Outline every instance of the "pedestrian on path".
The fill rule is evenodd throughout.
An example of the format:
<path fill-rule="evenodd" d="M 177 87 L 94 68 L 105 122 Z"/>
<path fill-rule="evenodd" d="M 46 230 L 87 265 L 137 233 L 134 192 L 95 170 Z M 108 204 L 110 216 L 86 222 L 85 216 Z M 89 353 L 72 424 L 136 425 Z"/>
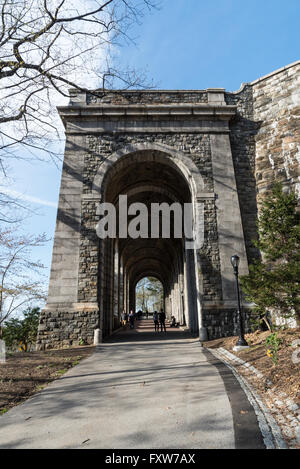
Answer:
<path fill-rule="evenodd" d="M 166 333 L 165 318 L 166 318 L 165 314 L 162 308 L 159 314 L 159 323 L 160 321 L 161 333 L 164 329 L 165 335 Z"/>
<path fill-rule="evenodd" d="M 134 326 L 135 315 L 131 309 L 129 316 L 129 320 L 130 326 L 131 329 L 135 327 Z"/>
<path fill-rule="evenodd" d="M 121 315 L 121 319 L 123 327 L 124 326 L 126 326 L 127 320 L 127 315 L 125 311 L 124 309 Z"/>
<path fill-rule="evenodd" d="M 157 311 L 154 311 L 153 315 L 153 319 L 154 323 L 155 331 L 159 332 L 159 322 L 158 315 Z"/>

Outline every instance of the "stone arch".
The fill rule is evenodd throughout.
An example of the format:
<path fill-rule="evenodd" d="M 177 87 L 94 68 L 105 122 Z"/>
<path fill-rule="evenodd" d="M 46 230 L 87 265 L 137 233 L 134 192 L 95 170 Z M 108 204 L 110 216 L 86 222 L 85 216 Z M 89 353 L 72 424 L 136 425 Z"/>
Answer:
<path fill-rule="evenodd" d="M 151 143 L 141 143 L 133 145 L 127 145 L 112 154 L 101 164 L 93 181 L 91 197 L 102 199 L 106 180 L 109 174 L 113 169 L 115 164 L 125 157 L 131 155 L 132 159 L 136 153 L 145 152 L 144 161 L 150 160 L 159 162 L 160 161 L 173 167 L 183 175 L 191 188 L 192 198 L 195 200 L 202 197 L 205 192 L 205 187 L 203 179 L 196 165 L 190 158 L 179 151 L 165 144 Z"/>
<path fill-rule="evenodd" d="M 128 145 L 109 156 L 101 165 L 94 179 L 92 189 L 92 197 L 95 202 L 110 202 L 117 206 L 118 194 L 124 194 L 134 198 L 140 195 L 158 197 L 169 202 L 192 203 L 193 209 L 193 226 L 196 222 L 198 201 L 207 197 L 203 179 L 196 165 L 190 158 L 179 151 L 162 144 L 142 143 L 135 145 Z M 199 298 L 194 292 L 198 291 L 199 281 L 197 259 L 193 250 L 192 255 L 186 255 L 183 240 L 175 239 L 165 246 L 165 253 L 162 249 L 163 239 L 160 246 L 147 248 L 142 244 L 138 244 L 141 254 L 137 254 L 134 249 L 130 248 L 130 239 L 125 249 L 121 247 L 119 253 L 122 257 L 125 285 L 121 296 L 126 299 L 119 309 L 123 310 L 123 306 L 128 310 L 133 308 L 136 278 L 142 278 L 150 271 L 157 277 L 163 279 L 164 289 L 168 296 L 169 304 L 176 305 L 179 320 L 183 321 L 184 316 L 188 314 L 188 325 L 191 331 L 196 333 L 201 322 L 201 306 Z M 100 261 L 101 275 L 100 282 L 102 292 L 115 290 L 112 286 L 113 281 L 105 280 L 113 277 L 109 271 L 109 258 L 112 245 L 103 239 L 100 243 Z M 113 318 L 106 320 L 104 315 L 104 328 L 105 334 L 109 334 L 113 323 Z M 108 312 L 111 308 L 109 301 L 100 305 L 100 310 Z M 183 297 L 185 313 L 178 301 L 179 297 Z M 181 287 L 182 283 L 185 276 L 185 293 Z M 129 253 L 126 260 L 123 256 L 127 249 Z M 130 172 L 131 164 L 136 172 Z M 168 263 L 165 259 L 172 253 Z M 145 257 L 148 250 L 150 254 Z M 147 174 L 147 163 L 149 172 Z"/>

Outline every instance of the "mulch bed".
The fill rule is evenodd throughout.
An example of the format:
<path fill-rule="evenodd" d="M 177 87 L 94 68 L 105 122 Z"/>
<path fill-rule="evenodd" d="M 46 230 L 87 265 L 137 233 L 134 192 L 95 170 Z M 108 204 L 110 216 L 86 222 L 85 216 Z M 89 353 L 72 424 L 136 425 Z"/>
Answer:
<path fill-rule="evenodd" d="M 295 341 L 300 339 L 300 328 L 295 329 L 291 329 L 278 332 L 278 336 L 282 341 L 278 354 L 278 364 L 275 366 L 272 361 L 267 355 L 267 347 L 265 342 L 267 337 L 270 333 L 269 331 L 264 332 L 258 331 L 250 334 L 246 334 L 245 337 L 251 348 L 238 352 L 233 352 L 233 348 L 237 341 L 237 337 L 229 337 L 206 342 L 203 345 L 209 348 L 217 348 L 222 347 L 255 367 L 263 374 L 266 379 L 264 380 L 255 379 L 255 386 L 262 395 L 269 389 L 275 392 L 284 392 L 300 406 L 300 363 L 293 363 L 293 355 L 296 349 L 290 345 Z M 268 385 L 269 379 L 274 385 Z M 296 356 L 300 359 L 300 351 Z M 243 370 L 239 366 L 241 372 L 243 375 Z M 300 350 L 300 344 L 297 349 Z"/>
<path fill-rule="evenodd" d="M 46 351 L 32 352 L 22 352 L 7 354 L 6 360 L 6 364 L 0 364 L 0 415 L 4 413 L 10 408 L 21 403 L 36 392 L 40 390 L 50 382 L 64 374 L 69 369 L 79 363 L 79 361 L 91 355 L 96 347 L 93 346 L 83 346 L 72 348 Z"/>

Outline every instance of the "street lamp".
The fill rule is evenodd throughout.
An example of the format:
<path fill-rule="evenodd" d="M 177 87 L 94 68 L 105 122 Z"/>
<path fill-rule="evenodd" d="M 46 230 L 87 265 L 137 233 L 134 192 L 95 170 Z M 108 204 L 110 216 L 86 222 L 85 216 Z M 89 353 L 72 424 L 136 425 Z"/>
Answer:
<path fill-rule="evenodd" d="M 238 276 L 238 272 L 239 260 L 240 260 L 239 256 L 235 255 L 234 254 L 231 258 L 231 263 L 233 267 L 235 277 L 236 277 L 237 298 L 238 302 L 238 311 L 239 329 L 239 333 L 240 333 L 238 342 L 237 342 L 236 346 L 241 347 L 249 346 L 244 337 L 244 327 L 243 323 L 242 316 L 240 301 L 240 294 Z"/>

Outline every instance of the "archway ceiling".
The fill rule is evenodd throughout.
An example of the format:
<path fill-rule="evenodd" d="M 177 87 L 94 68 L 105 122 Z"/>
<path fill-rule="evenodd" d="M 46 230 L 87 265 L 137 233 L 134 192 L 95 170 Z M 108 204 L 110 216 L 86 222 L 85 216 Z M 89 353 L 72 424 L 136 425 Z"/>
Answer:
<path fill-rule="evenodd" d="M 129 273 L 130 282 L 131 286 L 135 288 L 136 283 L 142 278 L 151 275 L 160 279 L 166 289 L 170 284 L 170 273 L 168 270 L 166 265 L 162 264 L 159 260 L 155 259 L 144 259 L 143 261 L 136 265 L 131 266 L 128 273 Z"/>
<path fill-rule="evenodd" d="M 131 190 L 138 185 L 150 186 L 153 185 L 159 187 L 167 188 L 182 202 L 188 202 L 190 199 L 190 192 L 187 184 L 184 178 L 176 172 L 176 170 L 168 165 L 152 161 L 144 162 L 135 161 L 133 162 L 129 162 L 127 166 L 123 167 L 118 172 L 114 172 L 107 185 L 106 198 L 105 196 L 106 201 L 115 201 L 119 194 L 127 194 Z"/>
<path fill-rule="evenodd" d="M 144 252 L 149 252 L 150 250 L 153 252 L 157 252 L 157 256 L 163 259 L 170 265 L 176 257 L 178 252 L 178 248 L 182 245 L 181 239 L 172 239 L 159 238 L 155 239 L 151 238 L 146 239 L 142 238 L 134 239 L 128 238 L 126 239 L 119 239 L 119 253 L 123 260 L 123 265 L 125 266 L 129 258 L 138 256 L 142 257 Z"/>
<path fill-rule="evenodd" d="M 118 195 L 128 195 L 128 205 L 137 202 L 145 204 L 148 208 L 148 239 L 139 238 L 135 239 L 127 238 L 118 240 L 119 246 L 119 254 L 122 259 L 122 264 L 130 282 L 131 288 L 142 278 L 151 274 L 161 280 L 165 288 L 169 288 L 173 278 L 182 262 L 183 248 L 182 239 L 165 239 L 161 238 L 155 239 L 150 238 L 151 216 L 150 204 L 167 202 L 170 206 L 173 202 L 187 203 L 191 201 L 191 195 L 188 182 L 179 169 L 175 167 L 173 161 L 164 156 L 141 151 L 127 156 L 114 163 L 107 176 L 104 186 L 104 201 L 114 203 L 118 209 Z M 139 214 L 128 216 L 128 223 Z"/>
<path fill-rule="evenodd" d="M 121 240 L 125 241 L 124 246 L 120 245 L 120 253 L 122 256 L 122 263 L 124 268 L 127 273 L 130 272 L 130 275 L 135 275 L 135 271 L 145 272 L 149 270 L 151 262 L 156 262 L 156 272 L 158 275 L 161 271 L 165 281 L 169 282 L 179 265 L 181 265 L 182 261 L 179 257 L 182 253 L 182 245 L 181 240 L 164 239 L 161 238 L 157 239 L 151 239 Z"/>
<path fill-rule="evenodd" d="M 141 250 L 137 250 L 136 253 L 128 258 L 126 264 L 125 268 L 127 273 L 131 279 L 135 276 L 137 272 L 142 273 L 150 270 L 154 270 L 158 275 L 161 271 L 161 274 L 166 281 L 169 278 L 174 270 L 174 265 L 170 264 L 163 255 L 161 251 L 151 249 Z"/>

